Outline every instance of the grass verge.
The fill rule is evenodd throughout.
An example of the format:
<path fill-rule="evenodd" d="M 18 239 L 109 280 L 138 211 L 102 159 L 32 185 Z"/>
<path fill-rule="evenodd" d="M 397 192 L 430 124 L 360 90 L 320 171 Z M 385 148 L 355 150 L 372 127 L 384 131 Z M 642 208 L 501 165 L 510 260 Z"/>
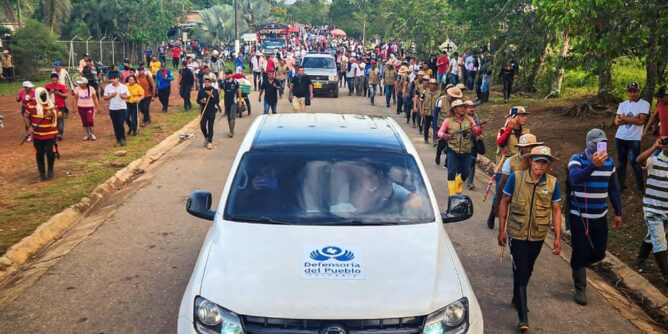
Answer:
<path fill-rule="evenodd" d="M 0 254 L 5 253 L 7 249 L 24 237 L 31 234 L 37 227 L 53 215 L 78 202 L 96 187 L 132 161 L 141 157 L 148 150 L 170 134 L 179 129 L 196 117 L 198 113 L 184 113 L 179 111 L 166 114 L 166 121 L 159 124 L 155 122 L 151 127 L 145 128 L 135 137 L 130 138 L 127 145 L 124 149 L 128 153 L 121 158 L 114 155 L 118 148 L 103 148 L 104 154 L 96 160 L 80 159 L 72 162 L 71 175 L 58 174 L 54 179 L 34 189 L 26 190 L 17 189 L 16 194 L 7 207 L 0 212 Z"/>

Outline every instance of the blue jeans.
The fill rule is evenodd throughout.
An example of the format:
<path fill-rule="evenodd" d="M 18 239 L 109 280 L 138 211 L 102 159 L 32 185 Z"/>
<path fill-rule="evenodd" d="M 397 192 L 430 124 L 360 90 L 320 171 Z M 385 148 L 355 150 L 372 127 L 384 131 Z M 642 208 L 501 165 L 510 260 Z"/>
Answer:
<path fill-rule="evenodd" d="M 644 184 L 641 165 L 640 166 L 636 160 L 640 153 L 641 142 L 634 140 L 623 140 L 616 137 L 616 143 L 618 158 L 617 174 L 620 185 L 620 187 L 625 188 L 626 166 L 629 159 L 630 161 L 632 170 L 637 184 L 638 189 L 642 194 L 644 191 Z"/>
<path fill-rule="evenodd" d="M 458 172 L 461 176 L 462 180 L 466 180 L 470 174 L 471 166 L 471 157 L 472 157 L 470 152 L 464 153 L 457 153 L 450 149 L 447 152 L 448 181 L 454 181 Z"/>
<path fill-rule="evenodd" d="M 355 77 L 348 77 L 346 78 L 349 92 L 349 95 L 351 95 L 354 93 L 355 85 Z"/>
<path fill-rule="evenodd" d="M 385 97 L 386 101 L 386 106 L 388 106 L 389 108 L 391 98 L 393 98 L 394 92 L 394 85 L 385 85 L 384 88 Z"/>
<path fill-rule="evenodd" d="M 463 179 L 466 181 L 466 185 L 468 186 L 472 186 L 474 181 L 476 165 L 476 162 L 478 153 L 474 150 L 471 154 L 470 171 L 469 176 L 467 179 Z"/>
<path fill-rule="evenodd" d="M 666 229 L 668 226 L 668 214 L 662 214 L 645 210 L 644 211 L 645 223 L 646 223 L 648 231 L 644 241 L 648 243 L 652 243 L 653 247 L 653 252 L 655 253 L 668 250 L 668 244 L 666 238 Z"/>
<path fill-rule="evenodd" d="M 124 127 L 124 124 L 127 118 L 127 109 L 120 109 L 118 110 L 109 110 L 109 114 L 112 121 L 113 128 L 116 140 L 118 142 L 124 141 L 126 139 Z"/>
<path fill-rule="evenodd" d="M 455 74 L 450 74 L 450 83 L 454 85 L 457 85 L 459 82 L 459 76 Z"/>
<path fill-rule="evenodd" d="M 268 103 L 266 99 L 264 101 L 264 114 L 268 114 L 270 108 L 272 112 L 272 114 L 276 114 L 277 113 L 276 111 L 277 103 L 272 104 Z"/>
<path fill-rule="evenodd" d="M 447 71 L 443 73 L 437 73 L 437 79 L 438 83 L 447 84 L 447 80 L 448 76 L 447 77 L 448 72 Z"/>

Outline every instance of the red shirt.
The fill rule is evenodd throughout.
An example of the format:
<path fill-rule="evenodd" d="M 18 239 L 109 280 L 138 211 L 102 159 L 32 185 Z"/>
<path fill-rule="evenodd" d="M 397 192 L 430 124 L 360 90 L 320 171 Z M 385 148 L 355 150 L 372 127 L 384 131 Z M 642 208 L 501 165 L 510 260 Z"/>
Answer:
<path fill-rule="evenodd" d="M 63 94 L 67 94 L 67 87 L 59 83 L 54 84 L 49 82 L 44 87 L 47 91 L 53 90 L 57 91 Z M 54 97 L 55 106 L 59 109 L 61 109 L 65 107 L 65 98 L 59 95 L 54 93 L 53 95 Z"/>
<path fill-rule="evenodd" d="M 180 48 L 176 47 L 175 46 L 172 50 L 172 57 L 175 58 L 179 58 L 180 56 L 181 51 Z"/>
<path fill-rule="evenodd" d="M 658 102 L 656 108 L 655 112 L 657 113 L 659 120 L 660 124 L 659 129 L 659 135 L 663 137 L 664 136 L 668 136 L 668 105 Z"/>
<path fill-rule="evenodd" d="M 271 59 L 270 58 L 267 62 L 266 72 L 274 72 L 275 70 L 275 64 L 273 60 Z"/>
<path fill-rule="evenodd" d="M 30 106 L 34 107 L 35 103 L 36 105 L 35 98 L 35 93 L 34 89 L 31 89 L 26 95 L 26 93 L 25 89 L 21 89 L 18 93 L 18 100 L 21 101 L 22 106 L 26 109 Z M 30 100 L 25 99 L 30 96 Z"/>
<path fill-rule="evenodd" d="M 437 64 L 442 64 L 437 66 L 437 72 L 442 74 L 446 72 L 448 68 L 449 64 L 449 60 L 447 56 L 439 56 L 437 59 Z"/>

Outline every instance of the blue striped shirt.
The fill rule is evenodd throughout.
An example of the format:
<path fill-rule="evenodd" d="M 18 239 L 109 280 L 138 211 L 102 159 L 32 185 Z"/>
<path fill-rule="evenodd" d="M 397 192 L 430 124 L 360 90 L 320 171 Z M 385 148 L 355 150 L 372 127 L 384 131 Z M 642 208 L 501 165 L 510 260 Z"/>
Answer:
<path fill-rule="evenodd" d="M 616 180 L 612 178 L 616 176 L 616 170 L 612 159 L 606 160 L 601 168 L 596 168 L 583 152 L 572 156 L 568 166 L 572 192 L 569 201 L 571 207 L 570 214 L 590 219 L 596 219 L 605 217 L 608 211 L 608 199 L 612 196 L 617 196 L 617 202 L 620 203 L 618 189 L 615 195 L 610 193 L 611 186 L 614 182 L 616 186 Z M 615 208 L 615 214 L 621 215 L 621 204 L 616 204 L 613 199 L 613 205 Z"/>

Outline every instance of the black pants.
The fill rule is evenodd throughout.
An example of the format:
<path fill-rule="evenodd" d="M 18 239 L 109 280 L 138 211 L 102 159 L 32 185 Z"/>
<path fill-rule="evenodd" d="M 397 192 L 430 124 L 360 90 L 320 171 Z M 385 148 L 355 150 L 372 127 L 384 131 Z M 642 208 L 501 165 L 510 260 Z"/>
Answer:
<path fill-rule="evenodd" d="M 607 248 L 608 234 L 608 229 L 607 218 L 603 217 L 598 219 L 588 219 L 589 225 L 588 238 L 585 234 L 585 226 L 580 217 L 570 214 L 571 229 L 572 253 L 570 264 L 572 269 L 576 270 L 590 265 L 603 259 Z M 585 225 L 588 220 L 585 220 Z"/>
<path fill-rule="evenodd" d="M 412 110 L 412 124 L 415 126 L 418 122 L 421 123 L 421 116 L 420 116 L 418 111 L 416 110 Z"/>
<path fill-rule="evenodd" d="M 47 166 L 48 167 L 49 172 L 53 170 L 55 159 L 54 146 L 55 142 L 54 139 L 47 139 L 43 140 L 39 139 L 33 139 L 33 144 L 35 148 L 36 154 L 36 161 L 38 170 L 40 175 L 45 175 Z M 45 156 L 47 165 L 45 167 Z"/>
<path fill-rule="evenodd" d="M 141 113 L 143 117 L 142 119 L 142 123 L 150 123 L 150 102 L 151 104 L 152 97 L 148 96 L 150 97 L 146 97 L 139 102 L 139 110 Z"/>
<path fill-rule="evenodd" d="M 170 87 L 169 87 L 162 89 L 158 90 L 158 96 L 159 100 L 162 105 L 162 112 L 167 112 L 168 110 L 168 104 L 170 93 Z"/>
<path fill-rule="evenodd" d="M 259 89 L 259 85 L 261 84 L 260 78 L 262 73 L 260 72 L 253 72 L 253 76 L 254 90 L 258 91 L 257 90 Z"/>
<path fill-rule="evenodd" d="M 178 68 L 179 62 L 179 58 L 172 58 L 172 64 L 175 69 Z"/>
<path fill-rule="evenodd" d="M 118 110 L 110 110 L 109 113 L 111 119 L 116 140 L 118 142 L 124 141 L 126 138 L 124 125 L 126 121 L 127 117 L 127 109 L 122 109 Z"/>
<path fill-rule="evenodd" d="M 514 292 L 519 287 L 526 287 L 528 284 L 533 271 L 534 265 L 536 260 L 539 255 L 543 245 L 543 241 L 531 241 L 514 239 L 510 238 L 509 242 L 509 246 L 512 258 L 513 272 L 513 282 Z"/>
<path fill-rule="evenodd" d="M 440 159 L 441 155 L 445 152 L 446 156 L 447 154 L 447 142 L 444 140 L 439 138 L 436 153 L 436 157 Z"/>
<path fill-rule="evenodd" d="M 208 143 L 212 143 L 214 131 L 215 112 L 205 112 L 202 116 L 200 122 L 200 128 L 204 137 L 205 137 Z"/>
<path fill-rule="evenodd" d="M 503 93 L 504 101 L 510 99 L 511 92 L 514 78 L 506 76 L 502 76 L 503 88 Z"/>
<path fill-rule="evenodd" d="M 65 113 L 63 113 L 63 116 L 57 118 L 57 126 L 58 134 L 61 138 L 63 136 L 64 132 L 64 117 Z"/>
<path fill-rule="evenodd" d="M 476 81 L 475 86 L 476 93 L 478 100 L 482 101 L 482 94 L 481 90 L 482 82 L 482 72 L 481 75 L 479 75 Z"/>
<path fill-rule="evenodd" d="M 400 114 L 402 112 L 403 102 L 403 95 L 402 91 L 397 91 L 397 106 L 396 110 L 397 114 Z"/>
<path fill-rule="evenodd" d="M 127 124 L 130 131 L 135 132 L 137 131 L 138 121 L 138 103 L 127 103 L 127 108 L 128 106 L 127 113 L 126 124 Z"/>
<path fill-rule="evenodd" d="M 190 85 L 181 85 L 180 88 L 180 95 L 182 98 L 184 102 L 184 111 L 188 111 L 192 108 L 192 104 L 190 99 L 191 97 L 192 86 Z"/>
<path fill-rule="evenodd" d="M 424 116 L 423 125 L 423 132 L 424 140 L 427 141 L 428 141 L 430 130 L 430 129 L 432 126 L 433 117 L 430 115 L 426 115 Z"/>

